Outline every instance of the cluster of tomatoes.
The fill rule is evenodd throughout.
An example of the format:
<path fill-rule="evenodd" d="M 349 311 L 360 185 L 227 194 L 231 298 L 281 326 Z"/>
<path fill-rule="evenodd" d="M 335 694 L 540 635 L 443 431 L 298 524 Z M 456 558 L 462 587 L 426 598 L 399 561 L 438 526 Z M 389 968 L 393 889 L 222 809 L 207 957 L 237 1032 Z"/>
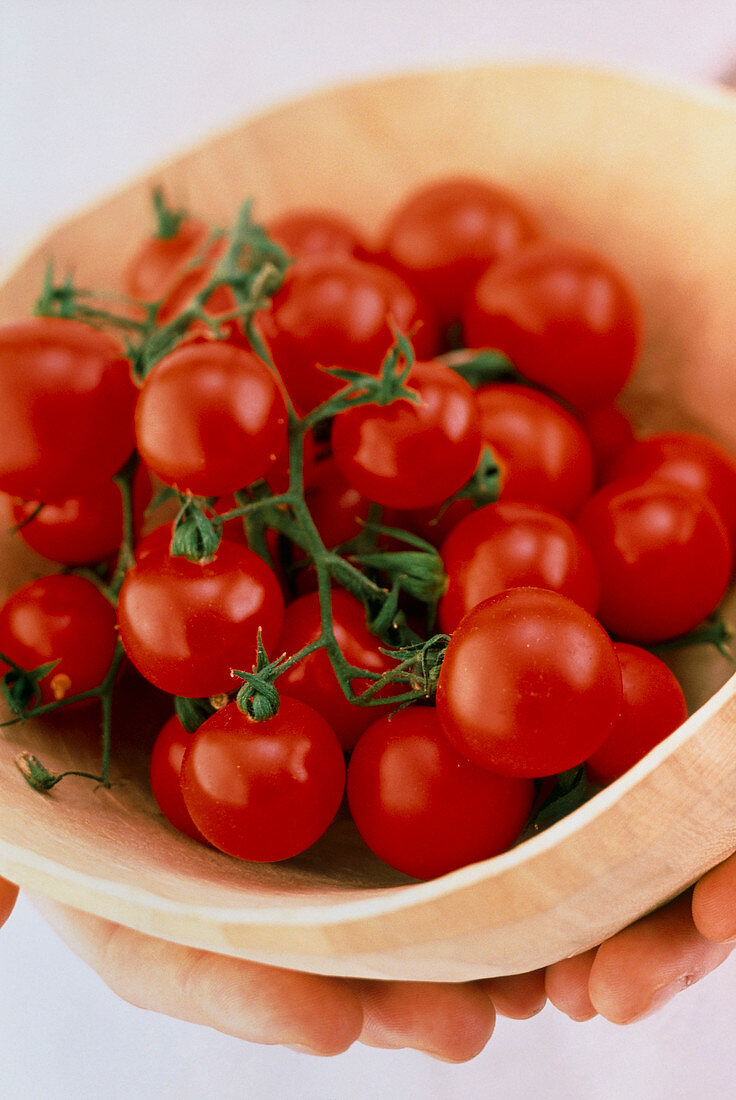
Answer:
<path fill-rule="evenodd" d="M 524 830 L 542 781 L 583 765 L 593 782 L 607 784 L 629 768 L 687 717 L 682 690 L 652 647 L 691 632 L 717 609 L 730 581 L 736 525 L 736 461 L 715 442 L 689 431 L 638 438 L 614 401 L 632 374 L 641 345 L 641 314 L 631 287 L 602 256 L 544 235 L 518 198 L 481 180 L 436 181 L 405 198 L 370 247 L 344 218 L 327 211 L 292 212 L 267 225 L 268 239 L 293 258 L 268 301 L 246 311 L 236 281 L 211 283 L 228 243 L 191 215 L 172 215 L 157 196 L 160 232 L 144 242 L 127 269 L 124 289 L 161 328 L 186 315 L 174 345 L 137 378 L 119 336 L 72 315 L 26 319 L 0 328 L 0 489 L 7 495 L 19 538 L 66 570 L 24 584 L 0 609 L 0 654 L 7 669 L 3 688 L 15 711 L 31 714 L 110 691 L 123 653 L 145 678 L 169 695 L 201 703 L 198 722 L 171 717 L 153 747 L 150 781 L 161 810 L 176 828 L 244 860 L 289 859 L 316 841 L 333 821 L 345 794 L 358 831 L 378 857 L 412 877 L 432 877 L 507 849 Z M 402 573 L 401 547 L 436 565 L 429 603 L 442 633 L 411 671 L 385 630 L 401 621 L 419 629 L 420 598 Z M 152 477 L 176 496 L 203 543 L 199 553 L 173 551 L 170 521 L 142 535 Z M 372 592 L 388 602 L 398 592 L 377 634 L 365 619 Z M 477 470 L 490 462 L 496 477 L 495 500 L 473 494 Z M 481 372 L 487 348 L 498 374 L 492 381 Z M 382 574 L 393 552 L 401 568 Z"/>

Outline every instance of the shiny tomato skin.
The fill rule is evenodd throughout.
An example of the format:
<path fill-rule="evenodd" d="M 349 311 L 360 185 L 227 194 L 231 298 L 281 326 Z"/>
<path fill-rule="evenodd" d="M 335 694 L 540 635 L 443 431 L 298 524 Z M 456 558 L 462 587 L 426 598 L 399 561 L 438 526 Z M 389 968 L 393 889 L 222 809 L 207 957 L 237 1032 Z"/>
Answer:
<path fill-rule="evenodd" d="M 30 581 L 12 593 L 0 609 L 0 650 L 27 672 L 57 659 L 59 663 L 40 682 L 42 705 L 85 692 L 101 685 L 112 663 L 117 643 L 115 609 L 92 581 L 75 575 L 55 574 Z"/>
<path fill-rule="evenodd" d="M 490 447 L 501 468 L 499 500 L 520 501 L 544 507 L 573 518 L 594 488 L 594 462 L 591 446 L 581 424 L 556 401 L 545 394 L 522 385 L 503 384 L 480 387 L 476 394 L 480 412 L 482 441 Z"/>
<path fill-rule="evenodd" d="M 182 725 L 177 716 L 172 716 L 160 730 L 152 749 L 149 768 L 151 788 L 160 810 L 171 824 L 180 832 L 205 844 L 205 839 L 192 820 L 184 802 L 180 782 L 181 768 L 184 755 L 192 736 Z"/>
<path fill-rule="evenodd" d="M 578 410 L 586 410 L 614 399 L 631 375 L 641 344 L 642 315 L 636 298 L 621 274 L 605 259 L 576 245 L 558 240 L 547 239 L 531 243 L 494 265 L 480 278 L 468 300 L 464 316 L 465 341 L 469 347 L 492 347 L 506 353 L 524 377 L 562 397 Z"/>
<path fill-rule="evenodd" d="M 376 264 L 362 262 L 350 256 L 332 254 L 303 257 L 289 270 L 281 288 L 273 297 L 271 309 L 257 315 L 260 329 L 270 348 L 274 362 L 298 411 L 306 413 L 340 390 L 346 384 L 330 377 L 320 367 L 340 367 L 373 374 L 378 373 L 385 355 L 394 342 L 396 329 L 410 336 L 418 358 L 429 357 L 437 353 L 437 329 L 435 317 L 396 274 Z"/>
<path fill-rule="evenodd" d="M 576 522 L 598 565 L 601 582 L 601 597 L 597 615 L 607 630 L 622 640 L 649 645 L 672 638 L 692 630 L 715 609 L 725 593 L 731 573 L 732 555 L 728 534 L 716 511 L 706 497 L 684 486 L 656 479 L 621 479 L 599 489 L 585 505 Z"/>
<path fill-rule="evenodd" d="M 622 704 L 621 672 L 612 642 L 598 622 L 578 605 L 558 593 L 535 587 L 509 589 L 479 604 L 466 615 L 450 639 L 440 672 L 436 700 L 438 715 L 447 736 L 458 751 L 479 766 L 500 774 L 521 777 L 543 777 L 561 772 L 584 762 L 600 745 L 618 720 Z"/>
<path fill-rule="evenodd" d="M 39 502 L 14 500 L 12 506 L 13 521 L 18 527 L 18 536 L 37 553 L 50 560 L 61 564 L 76 565 L 103 561 L 117 552 L 123 537 L 123 512 L 120 488 L 113 480 L 99 484 L 83 495 L 54 503 L 45 504 L 39 509 Z M 133 505 L 135 530 L 139 531 L 143 523 L 145 510 L 150 502 L 152 494 L 150 476 L 144 466 L 139 466 L 133 479 Z"/>
<path fill-rule="evenodd" d="M 305 850 L 323 834 L 336 815 L 344 792 L 345 766 L 341 747 L 328 723 L 308 705 L 281 694 L 279 711 L 273 718 L 258 722 L 241 712 L 233 702 L 204 722 L 193 736 L 183 760 L 181 782 L 184 801 L 193 821 L 210 843 L 231 856 L 250 861 L 270 862 L 288 859 Z"/>
<path fill-rule="evenodd" d="M 466 297 L 477 280 L 489 266 L 539 235 L 533 216 L 513 194 L 481 179 L 459 176 L 430 182 L 409 194 L 392 213 L 385 231 L 381 253 L 385 262 L 399 272 L 436 311 L 443 324 L 448 324 L 459 318 Z"/>
<path fill-rule="evenodd" d="M 439 626 L 444 633 L 452 633 L 466 614 L 479 603 L 508 588 L 517 586 L 548 588 L 572 599 L 591 614 L 595 614 L 599 597 L 599 581 L 596 566 L 589 548 L 572 524 L 555 513 L 521 503 L 501 501 L 474 511 L 455 526 L 440 550 L 448 580 L 447 589 L 438 606 Z"/>
<path fill-rule="evenodd" d="M 393 704 L 362 706 L 349 702 L 344 695 L 325 650 L 319 650 L 307 656 L 279 677 L 278 685 L 292 697 L 309 704 L 330 723 L 346 752 L 351 751 L 366 727 L 380 715 L 391 709 Z M 380 651 L 384 643 L 367 629 L 365 608 L 355 597 L 340 588 L 332 591 L 332 611 L 335 636 L 341 652 L 353 666 L 382 674 L 396 665 Z M 309 593 L 294 600 L 286 609 L 278 650 L 290 655 L 317 639 L 321 631 L 319 600 L 317 593 Z M 369 687 L 371 680 L 352 680 L 353 689 L 358 692 Z M 385 689 L 381 698 L 406 690 L 403 684 L 391 689 Z"/>
<path fill-rule="evenodd" d="M 671 431 L 655 434 L 638 440 L 621 452 L 611 466 L 608 479 L 613 480 L 626 477 L 649 478 L 653 477 L 682 485 L 701 493 L 709 499 L 721 517 L 729 533 L 732 545 L 736 545 L 736 458 L 717 442 L 700 433 L 684 431 Z"/>
<path fill-rule="evenodd" d="M 135 412 L 136 442 L 142 458 L 152 472 L 166 484 L 185 492 L 207 497 L 225 495 L 247 486 L 270 471 L 287 445 L 287 415 L 284 397 L 272 370 L 254 354 L 224 341 L 188 342 L 172 352 L 154 367 L 142 386 Z"/>
<path fill-rule="evenodd" d="M 250 671 L 255 658 L 258 626 L 262 627 L 265 649 L 271 652 L 281 628 L 284 606 L 282 592 L 275 574 L 257 554 L 238 544 L 223 540 L 214 559 L 200 563 L 169 555 L 164 534 L 159 544 L 151 545 L 125 577 L 118 599 L 118 618 L 121 640 L 130 659 L 144 677 L 162 690 L 183 697 L 205 697 L 230 692 L 240 684 L 230 676 L 232 668 Z"/>
<path fill-rule="evenodd" d="M 602 786 L 607 785 L 625 773 L 684 722 L 687 717 L 687 706 L 683 692 L 675 676 L 663 661 L 647 650 L 624 643 L 616 643 L 615 647 L 621 668 L 623 688 L 623 704 L 621 716 L 606 740 L 587 760 L 586 767 L 590 780 Z"/>
<path fill-rule="evenodd" d="M 163 298 L 186 267 L 196 256 L 205 243 L 208 235 L 207 225 L 196 217 L 188 216 L 182 219 L 175 233 L 170 237 L 151 236 L 143 241 L 127 266 L 123 276 L 123 290 L 130 296 L 144 302 L 155 302 Z"/>
<path fill-rule="evenodd" d="M 136 392 L 129 365 L 116 339 L 80 322 L 66 319 L 34 317 L 0 326 L 0 490 L 27 500 L 58 501 L 82 494 L 108 480 L 122 467 L 134 447 L 133 416 Z"/>
<path fill-rule="evenodd" d="M 503 777 L 478 767 L 457 753 L 444 734 L 434 707 L 413 706 L 389 718 L 382 718 L 370 725 L 358 744 L 348 765 L 347 792 L 352 817 L 365 842 L 385 863 L 414 878 L 430 879 L 495 855 L 509 848 L 524 827 L 531 808 L 534 788 L 531 780 Z"/>
<path fill-rule="evenodd" d="M 287 255 L 293 258 L 315 255 L 335 254 L 361 256 L 366 250 L 357 229 L 348 218 L 327 209 L 307 208 L 296 208 L 285 212 L 269 222 L 266 227 L 269 237 L 283 248 Z"/>
<path fill-rule="evenodd" d="M 442 502 L 462 487 L 474 473 L 480 457 L 481 443 L 477 402 L 472 388 L 450 368 L 437 361 L 414 363 L 407 385 L 420 396 L 416 403 L 403 398 L 383 407 L 374 405 L 358 406 L 340 413 L 335 418 L 332 431 L 332 446 L 337 465 L 346 480 L 368 499 L 391 508 L 404 509 L 425 508 Z"/>

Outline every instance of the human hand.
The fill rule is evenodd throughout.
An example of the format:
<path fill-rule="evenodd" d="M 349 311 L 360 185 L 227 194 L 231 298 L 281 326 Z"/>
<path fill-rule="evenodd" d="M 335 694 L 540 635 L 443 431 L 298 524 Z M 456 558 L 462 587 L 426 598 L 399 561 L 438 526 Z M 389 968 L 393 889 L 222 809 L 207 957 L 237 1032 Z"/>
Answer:
<path fill-rule="evenodd" d="M 154 938 L 39 897 L 32 901 L 69 947 L 95 970 L 112 991 L 134 1005 L 202 1025 L 254 1043 L 286 1046 L 325 1056 L 340 1054 L 356 1041 L 384 1049 L 413 1048 L 449 1062 L 466 1062 L 482 1051 L 493 1031 L 495 1011 L 482 983 L 442 983 L 354 980 L 306 974 L 189 948 Z"/>
<path fill-rule="evenodd" d="M 0 878 L 0 927 L 7 921 L 14 907 L 18 894 L 18 887 L 4 879 Z"/>
<path fill-rule="evenodd" d="M 573 1020 L 586 1020 L 598 1014 L 615 1023 L 626 1024 L 653 1013 L 680 991 L 695 983 L 722 963 L 736 944 L 723 942 L 736 937 L 736 856 L 707 874 L 695 887 L 663 907 L 637 921 L 596 948 L 548 967 L 545 976 L 545 990 L 550 1001 Z"/>

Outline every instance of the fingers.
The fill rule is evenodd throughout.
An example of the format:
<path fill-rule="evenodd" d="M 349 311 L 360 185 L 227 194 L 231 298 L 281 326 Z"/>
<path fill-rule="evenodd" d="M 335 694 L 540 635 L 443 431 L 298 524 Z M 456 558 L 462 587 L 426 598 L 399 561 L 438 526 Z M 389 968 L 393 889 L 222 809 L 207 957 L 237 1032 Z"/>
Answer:
<path fill-rule="evenodd" d="M 593 949 L 576 956 L 563 960 L 548 967 L 546 972 L 545 985 L 547 996 L 552 1004 L 574 1021 L 581 1022 L 593 1018 L 597 1013 L 590 997 L 589 981 L 597 951 Z"/>
<path fill-rule="evenodd" d="M 710 940 L 721 942 L 736 939 L 736 855 L 734 855 L 704 875 L 694 888 L 692 904 L 694 923 L 703 936 Z"/>
<path fill-rule="evenodd" d="M 253 1043 L 286 1045 L 324 1056 L 341 1053 L 358 1038 L 363 1022 L 362 1004 L 348 981 L 290 971 L 172 944 L 43 899 L 33 899 L 39 910 L 76 954 L 86 960 L 115 993 L 133 1005 L 206 1026 Z"/>
<path fill-rule="evenodd" d="M 7 921 L 14 907 L 18 894 L 18 887 L 4 879 L 0 879 L 0 927 Z"/>
<path fill-rule="evenodd" d="M 491 999 L 495 1009 L 499 1015 L 518 1020 L 532 1018 L 544 1008 L 547 998 L 545 990 L 545 970 L 537 970 L 518 975 L 505 976 L 482 980 L 479 984 Z"/>
<path fill-rule="evenodd" d="M 490 1038 L 495 1024 L 495 1012 L 491 1002 L 478 983 L 463 984 L 391 981 L 356 981 L 352 983 L 361 999 L 364 1015 L 364 1026 L 359 1040 L 366 1045 L 397 1049 L 407 1047 L 423 1051 L 441 1060 L 456 1063 L 468 1061 L 480 1053 Z"/>
<path fill-rule="evenodd" d="M 718 966 L 730 953 L 732 946 L 709 942 L 696 928 L 691 909 L 691 891 L 637 922 L 599 946 L 590 972 L 589 991 L 591 1002 L 597 1012 L 612 1022 L 622 1024 L 631 1022 L 655 1011 L 679 991 L 694 983 Z"/>

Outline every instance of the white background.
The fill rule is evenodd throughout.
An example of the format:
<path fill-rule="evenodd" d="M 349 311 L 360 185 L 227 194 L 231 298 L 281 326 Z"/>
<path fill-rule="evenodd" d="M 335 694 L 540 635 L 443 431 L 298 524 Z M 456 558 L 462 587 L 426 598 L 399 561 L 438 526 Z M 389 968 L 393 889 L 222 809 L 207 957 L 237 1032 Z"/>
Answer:
<path fill-rule="evenodd" d="M 352 0 L 170 0 L 81 2 L 5 0 L 0 28 L 0 268 L 56 220 L 201 137 L 259 108 L 321 86 L 364 75 L 500 58 L 552 58 L 591 62 L 670 79 L 712 80 L 736 58 L 736 0 L 453 0 Z M 486 1051 L 466 1067 L 443 1066 L 416 1052 L 385 1052 L 357 1046 L 337 1059 L 322 1061 L 275 1048 L 262 1048 L 122 1004 L 58 940 L 23 898 L 0 940 L 0 1098 L 105 1099 L 119 1098 L 303 1098 L 486 1097 L 558 1100 L 669 1100 L 736 1097 L 736 956 L 703 983 L 680 996 L 657 1016 L 624 1030 L 600 1020 L 575 1025 L 549 1007 L 531 1022 L 501 1021 Z"/>

